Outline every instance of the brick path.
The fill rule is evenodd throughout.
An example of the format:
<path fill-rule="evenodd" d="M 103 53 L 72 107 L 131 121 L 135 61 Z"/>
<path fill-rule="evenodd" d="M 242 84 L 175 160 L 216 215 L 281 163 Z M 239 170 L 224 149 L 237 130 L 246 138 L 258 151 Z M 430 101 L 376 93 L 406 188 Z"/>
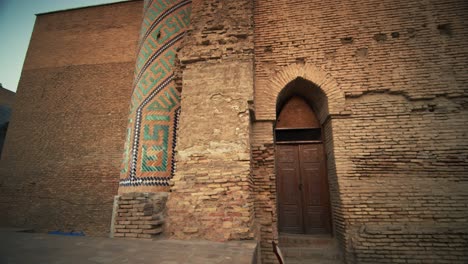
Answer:
<path fill-rule="evenodd" d="M 46 264 L 85 264 L 89 263 L 118 264 L 124 263 L 153 264 L 177 264 L 188 263 L 199 264 L 234 263 L 239 264 L 252 262 L 255 250 L 255 242 L 230 242 L 224 243 L 201 241 L 156 240 L 152 241 L 132 240 L 89 237 L 76 237 L 30 233 L 7 232 L 0 230 L 0 264 L 21 264 L 25 263 Z"/>

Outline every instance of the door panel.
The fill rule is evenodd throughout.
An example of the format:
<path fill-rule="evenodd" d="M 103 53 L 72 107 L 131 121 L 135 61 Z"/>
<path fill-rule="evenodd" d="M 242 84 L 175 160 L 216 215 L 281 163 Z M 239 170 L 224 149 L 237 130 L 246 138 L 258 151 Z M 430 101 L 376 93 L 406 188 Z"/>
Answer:
<path fill-rule="evenodd" d="M 321 157 L 323 153 L 320 153 L 319 150 L 320 149 L 322 144 L 302 144 L 304 145 L 299 145 L 300 153 L 300 159 L 302 163 L 314 162 L 316 163 L 320 162 L 321 158 Z"/>
<path fill-rule="evenodd" d="M 299 145 L 277 145 L 277 178 L 279 225 L 280 232 L 293 233 L 304 233 L 308 234 L 321 233 L 327 233 L 331 232 L 328 190 L 328 183 L 326 177 L 325 166 L 325 162 L 322 144 L 301 144 Z"/>
<path fill-rule="evenodd" d="M 303 145 L 299 145 L 299 157 L 301 172 L 301 179 L 304 186 L 302 196 L 303 194 L 305 234 L 322 233 L 330 232 L 329 223 L 329 210 L 328 187 L 325 170 L 323 147 L 323 144 L 305 144 Z"/>
<path fill-rule="evenodd" d="M 303 217 L 302 202 L 298 188 L 300 181 L 300 173 L 298 169 L 298 155 L 296 146 L 282 145 L 284 146 L 277 146 L 278 160 L 277 159 L 278 195 L 279 223 L 280 231 L 290 233 L 302 233 L 303 227 Z"/>

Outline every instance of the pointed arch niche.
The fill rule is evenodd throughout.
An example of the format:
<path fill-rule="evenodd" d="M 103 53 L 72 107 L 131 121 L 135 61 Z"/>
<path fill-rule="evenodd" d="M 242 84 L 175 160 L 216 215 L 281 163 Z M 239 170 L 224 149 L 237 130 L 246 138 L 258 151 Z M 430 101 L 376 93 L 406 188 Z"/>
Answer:
<path fill-rule="evenodd" d="M 293 94 L 278 111 L 275 129 L 275 150 L 278 222 L 278 229 L 280 233 L 317 234 L 331 234 L 331 224 L 329 190 L 326 169 L 326 161 L 321 132 L 321 126 L 314 112 L 307 102 L 298 95 Z"/>
<path fill-rule="evenodd" d="M 324 123 L 329 115 L 328 106 L 328 100 L 326 95 L 318 86 L 308 80 L 298 77 L 287 84 L 279 93 L 276 99 L 276 119 L 278 119 L 280 113 L 287 103 L 294 103 L 296 107 L 299 106 L 304 110 L 295 110 L 304 112 L 305 110 L 304 103 L 311 107 L 313 111 L 317 116 L 318 120 L 320 124 Z M 291 98 L 294 101 L 290 102 Z M 302 103 L 298 102 L 302 100 Z"/>
<path fill-rule="evenodd" d="M 277 165 L 275 130 L 288 127 L 297 128 L 320 128 L 320 139 L 323 144 L 326 162 L 326 174 L 330 198 L 331 224 L 329 232 L 339 243 L 341 250 L 344 250 L 346 242 L 344 239 L 345 229 L 342 206 L 335 162 L 334 141 L 332 130 L 332 124 L 339 124 L 338 118 L 348 112 L 345 107 L 344 93 L 332 76 L 321 69 L 309 64 L 300 65 L 294 64 L 279 69 L 267 80 L 256 82 L 257 87 L 253 109 L 255 120 L 252 125 L 251 139 L 252 159 L 252 178 L 254 185 L 254 192 L 256 203 L 255 209 L 259 227 L 258 235 L 261 242 L 261 255 L 264 260 L 274 256 L 269 241 L 278 241 L 279 233 L 285 231 L 279 226 L 277 181 L 278 177 L 276 169 Z M 315 114 L 316 119 L 309 119 L 309 123 L 285 121 L 280 110 L 291 107 L 289 115 L 309 115 L 293 108 L 304 108 L 305 105 Z M 295 233 L 311 233 L 303 230 Z"/>
<path fill-rule="evenodd" d="M 290 232 L 310 234 L 327 233 L 336 238 L 344 248 L 344 223 L 339 219 L 342 219 L 341 201 L 336 171 L 331 117 L 337 113 L 336 99 L 331 103 L 335 106 L 331 114 L 329 98 L 323 89 L 311 81 L 301 77 L 296 77 L 281 89 L 276 99 L 276 106 L 275 110 L 276 121 L 274 125 L 275 159 L 275 178 L 277 189 L 276 202 L 277 208 L 278 234 L 286 231 L 281 218 L 284 218 L 284 212 L 281 212 L 281 194 L 278 188 L 281 178 L 280 152 L 278 146 L 283 146 L 278 131 L 284 130 L 301 131 L 298 138 L 293 138 L 299 134 L 292 135 L 294 143 L 306 143 L 304 149 L 297 149 L 297 155 L 315 155 L 312 150 L 317 148 L 317 155 L 323 155 L 316 160 L 323 159 L 324 167 L 320 169 L 325 180 L 321 182 L 321 197 L 324 211 L 314 213 L 303 209 L 302 216 L 298 217 L 303 223 L 303 230 L 286 228 Z M 300 198 L 304 203 L 310 202 L 314 195 L 307 195 Z M 322 221 L 319 225 L 323 227 L 316 229 L 309 222 Z M 298 183 L 303 188 L 306 183 L 303 181 Z M 305 169 L 299 167 L 299 171 Z"/>
<path fill-rule="evenodd" d="M 316 113 L 322 116 L 322 120 L 326 121 L 328 114 L 327 99 L 322 90 L 312 83 L 302 78 L 296 78 L 285 87 L 279 94 L 276 104 L 275 143 L 275 167 L 277 199 L 278 231 L 282 233 L 317 234 L 331 234 L 331 211 L 328 179 L 326 162 L 327 162 L 323 141 L 321 123 Z"/>

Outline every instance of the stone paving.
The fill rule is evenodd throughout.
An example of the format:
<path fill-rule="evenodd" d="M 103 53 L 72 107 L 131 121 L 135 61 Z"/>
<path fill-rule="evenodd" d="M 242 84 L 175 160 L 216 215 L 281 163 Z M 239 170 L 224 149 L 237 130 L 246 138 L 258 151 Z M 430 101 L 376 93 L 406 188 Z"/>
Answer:
<path fill-rule="evenodd" d="M 27 263 L 42 264 L 85 264 L 89 263 L 114 264 L 130 263 L 135 264 L 180 264 L 184 263 L 203 264 L 226 264 L 230 263 L 243 264 L 255 263 L 254 259 L 256 243 L 251 241 L 245 242 L 236 241 L 223 243 L 202 241 L 152 240 L 135 240 L 89 237 L 78 237 L 32 233 L 25 233 L 0 230 L 0 264 L 23 264 Z"/>

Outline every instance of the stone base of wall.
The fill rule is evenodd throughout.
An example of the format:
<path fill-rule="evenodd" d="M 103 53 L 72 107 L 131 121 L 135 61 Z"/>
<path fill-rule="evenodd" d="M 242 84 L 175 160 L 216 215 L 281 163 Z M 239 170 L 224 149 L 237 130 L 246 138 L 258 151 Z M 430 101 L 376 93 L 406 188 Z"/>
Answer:
<path fill-rule="evenodd" d="M 168 197 L 167 193 L 162 192 L 160 193 L 128 193 L 116 196 L 115 200 L 114 211 L 112 235 L 111 236 L 116 237 L 151 239 L 163 233 L 164 216 L 167 198 Z"/>

